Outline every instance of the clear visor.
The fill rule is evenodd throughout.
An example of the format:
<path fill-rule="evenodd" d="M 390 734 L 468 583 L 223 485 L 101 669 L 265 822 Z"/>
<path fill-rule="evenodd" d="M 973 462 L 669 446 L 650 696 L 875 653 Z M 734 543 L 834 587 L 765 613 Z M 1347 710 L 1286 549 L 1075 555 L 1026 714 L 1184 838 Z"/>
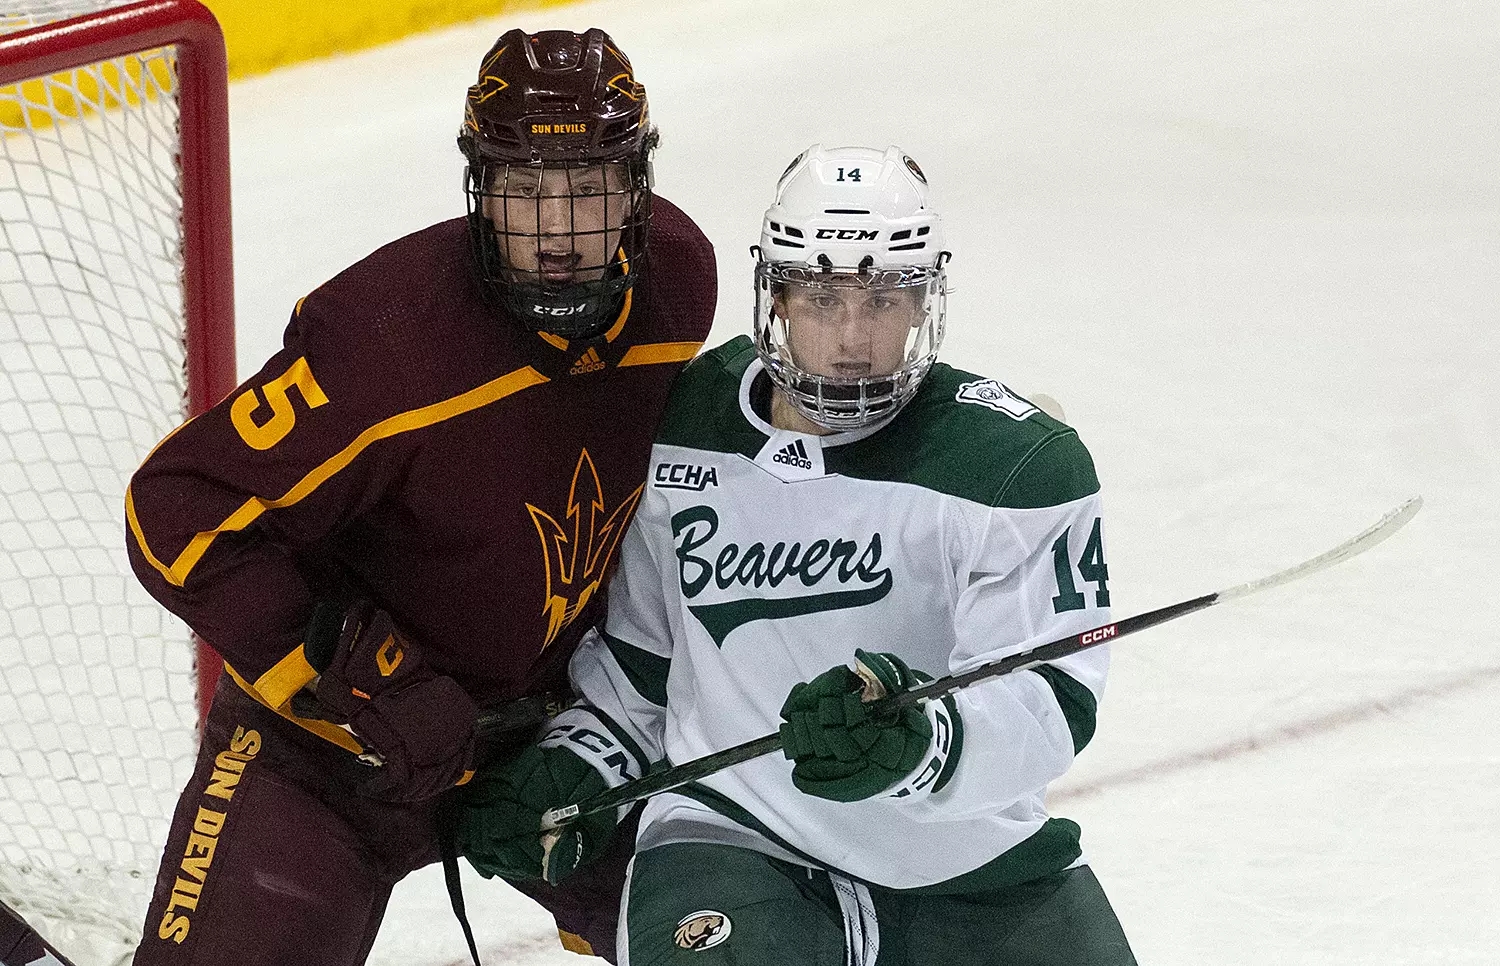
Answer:
<path fill-rule="evenodd" d="M 946 296 L 945 274 L 941 266 L 916 266 L 856 272 L 763 261 L 756 266 L 756 346 L 776 387 L 799 412 L 818 425 L 838 430 L 862 427 L 893 415 L 916 391 L 934 361 L 942 338 Z"/>

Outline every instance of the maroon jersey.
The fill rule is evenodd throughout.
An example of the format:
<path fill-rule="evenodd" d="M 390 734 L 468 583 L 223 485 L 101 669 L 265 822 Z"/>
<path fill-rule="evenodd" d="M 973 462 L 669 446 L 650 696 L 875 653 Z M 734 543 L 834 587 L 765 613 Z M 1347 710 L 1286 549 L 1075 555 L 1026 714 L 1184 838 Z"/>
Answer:
<path fill-rule="evenodd" d="M 127 493 L 127 542 L 135 572 L 155 598 L 221 651 L 233 678 L 256 699 L 290 717 L 288 701 L 314 674 L 302 651 L 302 634 L 317 600 L 336 591 L 368 594 L 423 648 L 425 657 L 484 704 L 564 684 L 566 661 L 583 630 L 601 614 L 602 593 L 619 543 L 642 491 L 653 435 L 673 378 L 706 339 L 717 298 L 713 247 L 686 214 L 658 196 L 650 232 L 650 270 L 627 297 L 617 321 L 604 338 L 579 345 L 521 328 L 487 303 L 474 276 L 465 220 L 447 221 L 398 240 L 344 271 L 298 303 L 280 352 L 232 395 L 165 438 L 137 472 Z M 304 726 L 349 747 L 346 731 L 299 719 Z"/>

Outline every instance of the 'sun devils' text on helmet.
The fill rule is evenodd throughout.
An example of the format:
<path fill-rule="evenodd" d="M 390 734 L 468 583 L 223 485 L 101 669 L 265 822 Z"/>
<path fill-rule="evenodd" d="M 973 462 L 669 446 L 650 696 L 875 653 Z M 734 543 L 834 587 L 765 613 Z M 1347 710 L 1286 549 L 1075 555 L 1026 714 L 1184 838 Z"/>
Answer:
<path fill-rule="evenodd" d="M 624 312 L 631 290 L 646 273 L 652 181 L 650 154 L 656 143 L 644 87 L 636 81 L 628 58 L 604 31 L 594 28 L 582 34 L 557 30 L 530 34 L 518 29 L 503 34 L 483 60 L 476 83 L 468 91 L 458 143 L 468 163 L 465 176 L 472 244 L 482 285 L 505 312 L 529 328 L 571 340 L 604 335 Z"/>

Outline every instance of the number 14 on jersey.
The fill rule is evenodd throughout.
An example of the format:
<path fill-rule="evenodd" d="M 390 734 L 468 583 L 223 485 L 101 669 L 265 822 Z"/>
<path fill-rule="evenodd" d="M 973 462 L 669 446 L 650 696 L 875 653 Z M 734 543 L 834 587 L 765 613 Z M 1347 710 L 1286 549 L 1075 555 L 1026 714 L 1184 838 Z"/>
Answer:
<path fill-rule="evenodd" d="M 1062 533 L 1052 545 L 1053 560 L 1059 593 L 1052 598 L 1055 613 L 1084 609 L 1087 605 L 1085 593 L 1078 590 L 1074 575 L 1074 565 L 1069 556 L 1070 527 Z M 1108 569 L 1103 556 L 1100 518 L 1095 518 L 1082 554 L 1076 563 L 1077 571 L 1084 581 L 1095 584 L 1094 606 L 1109 607 L 1110 599 L 1107 587 Z"/>

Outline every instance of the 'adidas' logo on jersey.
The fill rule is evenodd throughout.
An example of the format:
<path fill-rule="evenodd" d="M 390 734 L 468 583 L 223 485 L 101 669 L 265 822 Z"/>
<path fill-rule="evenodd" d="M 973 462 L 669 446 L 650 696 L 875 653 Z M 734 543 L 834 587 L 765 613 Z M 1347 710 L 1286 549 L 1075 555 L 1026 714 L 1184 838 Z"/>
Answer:
<path fill-rule="evenodd" d="M 773 455 L 773 461 L 779 463 L 806 469 L 812 469 L 813 464 L 809 457 L 803 441 L 799 439 L 783 448 Z"/>
<path fill-rule="evenodd" d="M 569 375 L 578 375 L 593 372 L 605 368 L 605 364 L 600 357 L 594 347 L 590 347 L 577 361 L 569 371 Z"/>

